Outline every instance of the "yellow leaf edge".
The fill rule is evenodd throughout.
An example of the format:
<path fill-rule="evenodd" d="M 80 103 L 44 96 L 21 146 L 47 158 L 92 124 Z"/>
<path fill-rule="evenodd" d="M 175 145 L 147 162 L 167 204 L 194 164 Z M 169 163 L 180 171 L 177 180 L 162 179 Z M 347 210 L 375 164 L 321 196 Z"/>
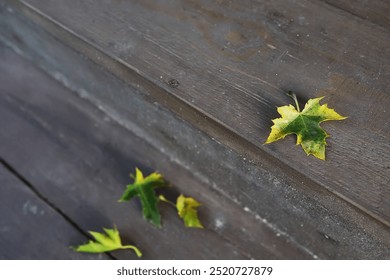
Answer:
<path fill-rule="evenodd" d="M 319 123 L 330 120 L 343 120 L 349 117 L 343 116 L 338 113 L 333 109 L 329 108 L 327 103 L 320 105 L 319 101 L 326 97 L 322 96 L 317 98 L 309 99 L 306 103 L 304 108 L 301 112 L 297 111 L 295 107 L 291 104 L 283 106 L 277 107 L 277 110 L 281 117 L 271 120 L 275 124 L 271 128 L 270 134 L 267 138 L 265 143 L 263 145 L 272 143 L 279 140 L 283 139 L 287 136 L 296 133 L 290 133 L 278 136 L 279 131 L 277 127 L 277 123 L 285 118 L 289 114 L 295 114 L 298 116 L 306 110 L 311 107 L 312 104 L 315 103 L 319 105 L 322 111 L 327 111 L 327 114 L 331 114 L 331 117 L 320 121 Z M 318 152 L 312 152 L 308 151 L 302 144 L 302 147 L 305 152 L 307 156 L 312 155 L 321 160 L 325 160 L 325 149 Z M 325 137 L 323 142 L 324 146 L 327 146 L 326 140 L 324 140 L 330 136 L 324 129 Z M 301 142 L 297 134 L 297 140 L 296 145 L 300 145 Z"/>
<path fill-rule="evenodd" d="M 90 240 L 86 243 L 78 246 L 71 246 L 70 248 L 77 252 L 82 253 L 102 253 L 109 252 L 117 250 L 121 250 L 130 249 L 134 251 L 139 259 L 143 255 L 142 253 L 136 246 L 132 245 L 122 245 L 121 239 L 117 227 L 116 228 L 115 224 L 113 229 L 103 228 L 103 231 L 107 234 L 105 235 L 99 232 L 92 231 L 88 231 L 88 233 L 96 240 Z M 94 245 L 92 244 L 103 245 L 100 243 L 98 243 L 97 236 L 101 236 L 104 238 L 110 238 L 115 241 L 119 243 L 117 247 L 115 248 L 104 250 L 94 251 L 89 250 L 91 249 L 85 249 L 89 246 Z"/>
<path fill-rule="evenodd" d="M 197 228 L 204 229 L 204 227 L 200 221 L 198 216 L 197 209 L 197 208 L 201 206 L 202 204 L 193 198 L 191 197 L 185 197 L 182 193 L 177 199 L 176 206 L 178 213 L 179 216 L 184 222 L 185 227 L 190 228 Z M 194 216 L 193 218 L 189 223 L 185 216 L 188 210 L 192 210 Z M 190 209 L 187 209 L 189 205 Z"/>

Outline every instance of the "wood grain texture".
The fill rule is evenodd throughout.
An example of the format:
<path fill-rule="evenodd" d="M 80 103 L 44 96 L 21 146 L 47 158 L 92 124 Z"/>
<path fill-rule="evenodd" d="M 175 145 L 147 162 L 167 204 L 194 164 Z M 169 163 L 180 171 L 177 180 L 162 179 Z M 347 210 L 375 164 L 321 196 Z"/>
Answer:
<path fill-rule="evenodd" d="M 360 0 L 345 0 L 341 1 L 333 0 L 321 0 L 324 2 L 340 10 L 353 15 L 369 22 L 377 25 L 382 27 L 386 30 L 390 30 L 390 19 L 389 15 L 390 9 L 390 2 L 385 0 L 376 0 L 372 1 Z"/>
<path fill-rule="evenodd" d="M 93 46 L 159 86 L 242 137 L 314 181 L 388 225 L 390 221 L 389 188 L 389 139 L 388 82 L 390 49 L 388 32 L 348 14 L 335 13 L 334 9 L 319 2 L 293 1 L 287 4 L 282 1 L 242 1 L 238 2 L 218 1 L 78 1 L 71 5 L 58 1 L 46 1 L 24 0 L 31 8 L 71 31 Z M 263 146 L 271 124 L 270 120 L 278 116 L 274 107 L 290 102 L 283 92 L 287 90 L 296 91 L 302 103 L 309 98 L 326 94 L 325 102 L 342 114 L 350 117 L 347 121 L 323 125 L 333 135 L 328 141 L 327 161 L 323 162 L 305 155 L 302 151 L 292 145 L 292 137 L 272 145 Z M 180 82 L 178 88 L 171 88 L 168 82 L 172 78 Z M 99 55 L 90 57 L 98 62 Z M 66 37 L 58 34 L 59 39 Z"/>
<path fill-rule="evenodd" d="M 123 153 L 134 159 L 130 154 L 140 152 L 146 140 L 151 146 L 145 148 L 147 154 L 152 150 L 158 151 L 155 158 L 147 160 L 146 165 L 163 172 L 179 191 L 197 198 L 206 206 L 211 205 L 215 211 L 204 210 L 211 229 L 224 238 L 246 250 L 254 258 L 266 257 L 263 246 L 274 255 L 283 258 L 297 258 L 307 256 L 321 258 L 389 258 L 389 229 L 367 216 L 304 176 L 291 169 L 246 140 L 213 120 L 204 116 L 157 86 L 131 71 L 126 65 L 113 59 L 63 30 L 54 28 L 49 22 L 24 11 L 56 35 L 57 39 L 14 12 L 3 13 L 0 18 L 1 40 L 37 65 L 68 88 L 72 89 L 79 99 L 88 101 L 123 128 L 136 134 L 141 141 L 129 147 L 126 139 L 131 137 L 124 133 L 124 151 L 117 152 L 118 142 L 111 140 L 102 142 L 117 143 L 107 151 L 109 159 L 114 152 L 115 157 L 123 159 Z M 61 43 L 58 38 L 64 39 L 67 44 L 87 54 L 93 62 Z M 275 242 L 274 237 L 285 237 L 292 247 Z M 263 236 L 269 226 L 275 235 L 268 237 Z M 294 253 L 293 247 L 299 247 L 305 254 Z M 180 114 L 179 118 L 164 108 L 164 106 Z M 117 138 L 115 133 L 102 138 Z M 118 167 L 124 172 L 128 173 L 128 168 Z M 153 256 L 159 255 L 156 248 Z M 124 167 L 127 160 L 121 160 Z M 89 109 L 79 108 L 81 112 Z M 122 82 L 115 75 L 122 77 Z M 196 128 L 204 130 L 206 134 Z"/>
<path fill-rule="evenodd" d="M 93 255 L 76 253 L 69 247 L 85 242 L 86 236 L 80 232 L 54 209 L 39 197 L 25 184 L 20 180 L 3 165 L 0 163 L 0 210 L 2 214 L 0 221 L 0 259 L 89 259 L 107 259 L 107 256 L 103 254 Z"/>
<path fill-rule="evenodd" d="M 6 49 L 1 48 L 1 58 L 5 63 L 0 66 L 0 100 L 1 140 L 0 155 L 34 184 L 38 190 L 70 218 L 85 230 L 100 231 L 102 227 L 111 227 L 115 223 L 121 231 L 124 242 L 135 244 L 143 251 L 145 258 L 162 259 L 229 259 L 264 258 L 268 259 L 281 258 L 313 258 L 308 253 L 274 232 L 269 226 L 256 220 L 239 207 L 231 205 L 230 201 L 217 194 L 203 191 L 208 186 L 203 186 L 179 166 L 174 164 L 144 142 L 128 132 L 86 102 L 69 92 Z M 156 165 L 156 161 L 165 166 L 167 176 L 182 185 L 168 191 L 167 196 L 176 197 L 180 190 L 186 190 L 185 195 L 193 195 L 205 205 L 199 212 L 208 230 L 185 229 L 175 210 L 166 205 L 162 207 L 164 227 L 159 230 L 143 220 L 139 203 L 135 202 L 118 204 L 117 201 L 129 180 L 128 173 L 138 166 L 147 173 L 151 171 L 145 164 Z M 136 258 L 131 252 L 122 251 L 113 253 L 116 258 Z M 5 257 L 12 258 L 12 251 Z M 257 240 L 257 236 L 262 236 L 262 241 Z M 7 188 L 7 194 L 11 195 Z M 61 252 L 57 255 L 61 258 Z"/>

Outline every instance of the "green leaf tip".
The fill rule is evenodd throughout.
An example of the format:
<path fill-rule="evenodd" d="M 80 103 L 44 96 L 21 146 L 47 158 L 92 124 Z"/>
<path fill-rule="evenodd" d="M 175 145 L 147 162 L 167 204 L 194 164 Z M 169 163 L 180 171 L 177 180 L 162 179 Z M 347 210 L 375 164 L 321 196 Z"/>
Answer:
<path fill-rule="evenodd" d="M 322 122 L 332 120 L 342 120 L 346 118 L 335 112 L 335 110 L 328 108 L 328 104 L 320 105 L 319 101 L 325 97 L 318 97 L 320 98 L 309 99 L 304 108 L 300 113 L 293 105 L 278 107 L 277 110 L 281 117 L 273 120 L 274 125 L 271 128 L 271 132 L 265 143 L 268 144 L 284 138 L 286 136 L 290 134 L 297 134 L 297 145 L 301 145 L 307 155 L 311 154 L 320 159 L 325 161 L 325 149 L 326 143 L 325 139 L 330 136 L 318 125 Z"/>
<path fill-rule="evenodd" d="M 119 201 L 121 202 L 128 201 L 134 197 L 139 197 L 142 205 L 143 211 L 143 217 L 157 227 L 161 227 L 161 217 L 157 206 L 158 200 L 154 190 L 157 188 L 166 186 L 166 183 L 161 174 L 155 172 L 145 177 L 140 169 L 136 168 L 136 173 L 134 177 L 133 175 L 134 182 L 126 187 L 126 189 L 123 194 Z"/>
<path fill-rule="evenodd" d="M 138 257 L 142 257 L 142 253 L 136 246 L 130 245 L 122 245 L 122 244 L 119 232 L 115 226 L 114 229 L 103 228 L 104 233 L 95 232 L 93 231 L 88 231 L 95 240 L 96 241 L 88 240 L 90 241 L 86 244 L 75 247 L 73 249 L 78 252 L 89 253 L 99 253 L 108 252 L 121 249 L 130 249 L 134 251 Z"/>
<path fill-rule="evenodd" d="M 176 206 L 178 213 L 179 217 L 182 218 L 186 227 L 203 228 L 204 228 L 199 219 L 197 209 L 197 208 L 202 205 L 197 201 L 191 197 L 185 197 L 185 196 L 181 194 L 177 199 Z"/>

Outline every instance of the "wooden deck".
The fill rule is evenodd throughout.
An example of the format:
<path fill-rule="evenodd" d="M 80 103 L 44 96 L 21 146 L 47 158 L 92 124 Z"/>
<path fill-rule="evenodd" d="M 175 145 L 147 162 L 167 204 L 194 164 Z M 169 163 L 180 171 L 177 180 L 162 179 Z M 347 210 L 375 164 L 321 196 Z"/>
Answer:
<path fill-rule="evenodd" d="M 62 1 L 58 0 L 0 0 L 0 208 L 3 214 L 0 223 L 0 259 L 136 259 L 130 251 L 96 255 L 74 253 L 69 246 L 87 242 L 87 231 L 117 225 L 125 241 L 137 245 L 149 259 L 390 259 L 390 100 L 389 93 L 390 63 L 390 3 L 386 1 L 341 1 L 325 0 L 303 1 L 145 0 L 139 1 L 99 0 Z M 285 92 L 293 90 L 303 105 L 309 98 L 325 96 L 324 102 L 349 119 L 322 124 L 329 134 L 326 161 L 306 156 L 292 136 L 270 145 L 263 145 L 277 116 L 276 107 L 291 103 Z M 162 206 L 164 228 L 158 230 L 142 219 L 139 202 L 117 204 L 125 185 L 130 182 L 128 175 L 138 165 L 145 173 L 159 170 L 173 186 L 168 195 L 186 194 L 201 201 L 200 216 L 206 230 L 185 229 L 170 206 Z"/>

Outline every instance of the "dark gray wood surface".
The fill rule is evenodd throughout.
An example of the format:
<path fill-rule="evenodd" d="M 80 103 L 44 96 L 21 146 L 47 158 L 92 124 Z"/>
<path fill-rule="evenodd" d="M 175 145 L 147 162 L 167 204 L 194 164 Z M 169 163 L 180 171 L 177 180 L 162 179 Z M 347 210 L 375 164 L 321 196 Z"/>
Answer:
<path fill-rule="evenodd" d="M 197 194 L 203 188 L 186 172 L 168 161 L 164 156 L 130 133 L 119 126 L 110 118 L 63 88 L 57 83 L 3 47 L 0 52 L 2 60 L 0 80 L 0 118 L 2 143 L 0 150 L 1 157 L 22 174 L 45 198 L 62 211 L 84 231 L 90 230 L 99 231 L 103 227 L 111 227 L 115 224 L 121 229 L 126 241 L 137 244 L 144 253 L 144 258 L 176 258 L 180 259 L 195 258 L 229 259 L 234 258 L 310 258 L 308 254 L 275 233 L 265 225 L 257 224 L 255 219 L 245 215 L 245 211 L 229 204 L 229 201 L 209 192 L 200 197 L 205 206 L 200 216 L 206 215 L 205 226 L 211 230 L 185 229 L 172 208 L 163 205 L 164 229 L 157 229 L 142 219 L 140 205 L 136 202 L 118 204 L 118 200 L 126 184 L 130 182 L 127 174 L 137 166 L 148 173 L 152 170 L 144 164 L 164 164 L 171 172 L 165 172 L 169 176 L 175 176 L 175 181 L 180 181 L 188 196 L 193 192 L 189 187 L 195 188 Z M 212 214 L 222 213 L 229 218 L 229 226 L 221 219 L 218 233 L 214 229 Z M 26 236 L 27 244 L 47 241 L 46 234 Z M 117 252 L 113 255 L 120 258 L 134 258 L 130 253 Z M 6 256 L 12 256 L 13 244 L 3 247 Z M 44 251 L 39 251 L 35 253 L 42 258 L 49 258 L 53 256 Z M 46 220 L 36 224 L 44 228 L 50 222 Z M 11 217 L 18 221 L 22 218 L 17 212 Z M 3 191 L 12 196 L 11 185 Z M 14 237 L 21 243 L 24 239 L 22 235 Z M 174 196 L 179 190 L 171 190 L 167 193 Z M 257 235 L 263 236 L 259 243 L 255 239 Z M 52 240 L 48 244 L 61 242 Z M 57 244 L 57 246 L 65 246 L 69 244 Z M 3 209 L 8 212 L 6 203 Z"/>
<path fill-rule="evenodd" d="M 385 0 L 376 0 L 372 1 L 360 0 L 345 0 L 341 1 L 333 0 L 321 0 L 335 7 L 339 12 L 343 12 L 348 13 L 363 20 L 368 24 L 370 23 L 375 24 L 382 27 L 389 32 L 390 26 L 390 19 L 389 15 L 390 7 L 390 2 Z"/>
<path fill-rule="evenodd" d="M 0 162 L 0 210 L 2 214 L 0 221 L 0 259 L 107 259 L 107 255 L 101 254 L 94 255 L 86 254 L 82 255 L 73 251 L 70 247 L 75 245 L 84 243 L 86 240 L 86 236 L 76 228 L 55 209 L 51 207 L 28 186 L 3 165 Z"/>
<path fill-rule="evenodd" d="M 232 133 L 237 134 L 267 153 L 386 224 L 390 225 L 389 180 L 389 109 L 388 82 L 390 50 L 390 35 L 385 29 L 361 19 L 350 13 L 344 13 L 323 2 L 301 1 L 231 1 L 94 1 L 88 0 L 76 1 L 71 5 L 62 1 L 46 1 L 24 0 L 25 4 L 53 22 L 71 31 L 88 44 L 118 61 L 181 100 L 186 104 L 223 125 Z M 300 148 L 293 146 L 293 136 L 271 145 L 263 145 L 271 127 L 271 119 L 278 117 L 275 107 L 292 102 L 283 92 L 294 90 L 302 103 L 310 98 L 325 95 L 328 103 L 340 113 L 349 117 L 346 121 L 323 124 L 332 137 L 328 139 L 327 161 L 323 162 L 311 157 L 307 157 Z M 74 45 L 80 51 L 85 53 L 99 63 L 100 55 Z M 179 80 L 179 86 L 175 88 L 168 86 L 171 79 Z M 69 37 L 57 32 L 58 38 L 70 44 Z M 164 94 L 159 93 L 158 100 L 162 104 L 165 98 Z M 378 16 L 377 20 L 386 24 L 386 17 Z M 122 73 L 122 78 L 126 79 L 126 74 Z M 111 66 L 101 62 L 106 67 Z"/>
<path fill-rule="evenodd" d="M 240 6 L 222 1 L 202 6 L 190 1 L 155 4 L 148 1 L 99 1 L 99 5 L 83 5 L 89 1 L 79 1 L 71 8 L 53 0 L 45 5 L 31 1 L 29 7 L 14 1 L 0 1 L 11 5 L 0 9 L 0 40 L 65 85 L 65 89 L 2 46 L 0 117 L 2 123 L 0 156 L 83 230 L 97 230 L 114 222 L 124 231 L 126 240 L 139 246 L 147 258 L 389 258 L 390 236 L 386 218 L 389 205 L 388 170 L 389 145 L 387 115 L 386 72 L 379 71 L 377 76 L 370 76 L 379 48 L 386 59 L 386 34 L 381 27 L 372 24 L 364 25 L 362 20 L 324 3 L 291 2 L 282 12 L 297 19 L 296 3 L 305 17 L 312 17 L 309 25 L 276 21 L 283 16 L 271 12 L 275 7 L 257 1 Z M 262 145 L 269 131 L 271 117 L 276 117 L 275 106 L 290 102 L 282 91 L 290 89 L 297 91 L 301 102 L 317 93 L 327 95 L 330 106 L 350 117 L 348 121 L 324 125 L 331 132 L 326 163 L 307 157 L 294 145 L 292 138 L 271 146 Z M 174 185 L 171 196 L 181 192 L 195 197 L 203 203 L 201 214 L 208 231 L 186 231 L 169 206 L 162 209 L 166 218 L 166 227 L 159 232 L 137 216 L 128 214 L 141 211 L 137 202 L 126 206 L 114 203 L 129 180 L 127 175 L 136 165 L 148 171 L 161 170 Z M 339 30 L 337 24 L 358 28 L 367 36 L 384 38 L 368 50 L 375 55 L 358 65 L 348 62 L 348 55 L 338 55 L 333 51 L 343 44 L 353 44 L 353 51 L 359 51 L 357 39 L 344 30 Z M 298 43 L 289 28 L 309 29 L 318 37 L 317 26 L 329 18 L 334 19 L 330 24 L 331 34 L 323 32 L 327 39 L 314 48 Z M 256 42 L 257 25 L 265 25 L 275 41 L 269 42 L 263 37 Z M 316 9 L 325 12 L 324 17 L 315 22 L 310 12 Z M 114 253 L 115 258 L 134 258 L 130 253 Z M 37 26 L 23 18 L 19 12 L 33 20 Z M 229 28 L 233 29 L 224 40 L 220 40 Z M 300 54 L 303 61 L 298 61 L 292 51 Z M 172 78 L 180 82 L 174 87 Z M 250 48 L 260 53 L 251 54 Z M 364 211 L 357 210 L 351 203 Z"/>

